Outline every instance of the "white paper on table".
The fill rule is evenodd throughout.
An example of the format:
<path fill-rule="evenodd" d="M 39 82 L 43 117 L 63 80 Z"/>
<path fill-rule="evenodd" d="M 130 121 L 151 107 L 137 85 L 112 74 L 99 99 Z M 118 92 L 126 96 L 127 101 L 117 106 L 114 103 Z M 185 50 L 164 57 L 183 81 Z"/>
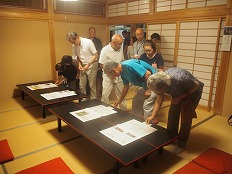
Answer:
<path fill-rule="evenodd" d="M 128 144 L 140 138 L 141 137 L 137 137 L 133 135 L 129 134 L 126 132 L 122 130 L 116 126 L 115 126 L 108 128 L 101 131 L 100 131 L 101 133 L 117 143 L 123 146 Z"/>
<path fill-rule="evenodd" d="M 30 85 L 32 86 L 27 86 L 27 88 L 29 88 L 31 90 L 44 89 L 42 88 L 38 85 Z"/>
<path fill-rule="evenodd" d="M 89 107 L 91 108 L 87 108 L 85 109 L 90 110 L 96 114 L 100 115 L 101 116 L 105 116 L 110 115 L 118 112 L 116 111 L 115 111 L 113 107 L 101 105 L 97 105 L 99 106 Z"/>
<path fill-rule="evenodd" d="M 91 107 L 80 110 L 74 111 L 69 113 L 72 115 L 77 118 L 83 122 L 84 122 L 92 120 L 99 118 L 103 116 L 109 115 L 115 113 L 116 113 L 116 112 L 113 107 L 107 107 L 103 105 L 99 105 L 97 106 Z"/>
<path fill-rule="evenodd" d="M 27 87 L 31 90 L 44 89 L 49 88 L 58 87 L 56 84 L 52 83 L 47 83 L 43 84 L 40 84 L 28 86 Z"/>
<path fill-rule="evenodd" d="M 60 98 L 71 96 L 77 95 L 75 92 L 75 91 L 64 90 L 64 91 L 51 92 L 51 93 L 40 94 L 41 96 L 48 100 L 50 100 Z"/>
<path fill-rule="evenodd" d="M 90 110 L 84 109 L 83 109 L 81 110 L 70 112 L 70 114 L 77 118 L 83 122 L 84 122 L 96 119 L 102 117 L 100 116 L 97 114 L 96 114 Z"/>
<path fill-rule="evenodd" d="M 140 122 L 134 119 L 131 120 L 117 125 L 117 127 L 118 127 L 123 130 L 128 132 L 134 135 L 139 137 L 143 137 L 151 133 L 156 131 L 157 129 L 150 126 L 143 122 Z"/>
<path fill-rule="evenodd" d="M 128 121 L 117 125 L 100 131 L 103 135 L 107 136 L 107 137 L 123 146 L 128 144 L 145 136 L 151 133 L 156 131 L 157 129 L 145 124 L 143 121 L 143 123 L 133 119 L 133 120 Z"/>

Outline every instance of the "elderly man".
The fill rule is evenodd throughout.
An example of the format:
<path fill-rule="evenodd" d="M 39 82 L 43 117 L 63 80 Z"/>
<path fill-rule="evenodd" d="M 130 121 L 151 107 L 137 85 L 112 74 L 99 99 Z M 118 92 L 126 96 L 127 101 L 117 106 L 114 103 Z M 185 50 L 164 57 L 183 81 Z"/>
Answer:
<path fill-rule="evenodd" d="M 89 39 L 80 37 L 76 32 L 69 32 L 66 37 L 68 41 L 72 44 L 73 58 L 76 59 L 77 63 L 77 67 L 79 68 L 80 72 L 80 89 L 82 93 L 87 94 L 86 90 L 87 80 L 89 81 L 90 91 L 90 99 L 96 99 L 97 95 L 96 94 L 96 79 L 97 75 L 98 65 L 97 58 L 98 60 L 98 54 L 93 42 Z"/>
<path fill-rule="evenodd" d="M 134 44 L 133 46 L 134 48 L 134 53 L 135 59 L 139 59 L 142 54 L 145 53 L 143 46 L 144 42 L 145 42 L 144 33 L 142 28 L 137 28 L 135 32 L 135 33 L 137 40 Z"/>
<path fill-rule="evenodd" d="M 164 99 L 164 93 L 171 95 L 172 99 L 168 114 L 168 118 L 167 129 L 173 132 L 178 133 L 178 129 L 181 136 L 178 140 L 178 145 L 173 152 L 177 154 L 183 151 L 187 142 L 190 132 L 193 118 L 196 118 L 196 114 L 195 110 L 201 98 L 204 84 L 194 77 L 191 73 L 186 70 L 179 68 L 168 68 L 165 72 L 161 71 L 155 74 L 151 75 L 148 79 L 147 86 L 148 84 L 149 89 L 156 93 L 157 97 L 154 108 L 153 113 L 146 120 L 147 124 L 156 117 L 160 109 Z M 179 131 L 179 126 L 180 114 L 181 116 L 181 127 Z"/>
<path fill-rule="evenodd" d="M 103 69 L 106 74 L 111 78 L 114 79 L 120 76 L 122 78 L 124 86 L 121 95 L 118 100 L 114 105 L 116 106 L 121 103 L 124 99 L 129 89 L 129 83 L 130 83 L 136 86 L 143 87 L 145 91 L 144 94 L 146 100 L 150 100 L 154 98 L 155 94 L 147 89 L 147 80 L 150 75 L 155 73 L 158 71 L 150 65 L 143 61 L 135 59 L 131 59 L 118 63 L 113 61 L 109 61 L 105 63 Z M 144 119 L 145 119 L 152 114 L 153 109 L 154 105 L 147 105 L 148 102 L 144 102 L 144 104 L 143 108 L 147 108 L 145 109 L 144 110 Z"/>
<path fill-rule="evenodd" d="M 124 40 L 123 39 L 121 35 L 117 34 L 114 34 L 112 38 L 110 43 L 102 49 L 99 60 L 99 64 L 100 63 L 102 67 L 106 62 L 110 61 L 114 61 L 118 63 L 120 63 L 124 60 L 123 51 L 122 45 Z M 114 79 L 109 78 L 106 74 L 107 73 L 103 73 L 102 97 L 101 101 L 109 104 L 109 97 L 111 93 L 111 92 L 113 88 L 118 99 L 121 95 L 121 92 L 123 88 L 123 85 L 121 77 L 118 77 Z M 121 104 L 118 106 L 123 110 L 127 110 L 126 102 L 124 99 Z"/>

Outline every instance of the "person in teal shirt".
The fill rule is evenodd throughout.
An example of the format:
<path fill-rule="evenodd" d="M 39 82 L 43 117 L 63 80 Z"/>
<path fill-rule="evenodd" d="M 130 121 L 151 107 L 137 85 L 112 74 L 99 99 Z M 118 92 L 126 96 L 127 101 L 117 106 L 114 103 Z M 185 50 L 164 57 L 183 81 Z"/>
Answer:
<path fill-rule="evenodd" d="M 146 106 L 143 106 L 144 110 L 144 119 L 145 119 L 152 114 L 156 96 L 155 93 L 150 91 L 147 87 L 147 80 L 149 76 L 159 71 L 157 71 L 157 70 L 147 63 L 143 61 L 135 59 L 131 59 L 118 63 L 113 61 L 109 61 L 105 63 L 103 67 L 103 71 L 111 78 L 113 79 L 117 77 L 121 76 L 124 86 L 122 93 L 118 101 L 115 102 L 114 105 L 116 107 L 122 102 L 128 92 L 129 88 L 129 83 L 130 83 L 136 86 L 143 87 L 145 91 L 145 101 L 148 100 L 151 102 L 146 102 Z"/>

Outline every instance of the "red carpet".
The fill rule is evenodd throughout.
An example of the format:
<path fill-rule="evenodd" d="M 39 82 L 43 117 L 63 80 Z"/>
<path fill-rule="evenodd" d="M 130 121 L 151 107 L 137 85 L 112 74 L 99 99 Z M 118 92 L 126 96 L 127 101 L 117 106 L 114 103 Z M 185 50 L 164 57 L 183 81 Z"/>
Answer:
<path fill-rule="evenodd" d="M 17 174 L 74 174 L 74 173 L 65 163 L 60 157 L 53 159 L 43 163 L 37 165 L 26 169 L 16 173 Z"/>
<path fill-rule="evenodd" d="M 14 159 L 14 156 L 9 146 L 7 139 L 3 139 L 5 140 L 1 140 L 0 143 L 0 164 L 7 162 Z"/>
<path fill-rule="evenodd" d="M 174 174 L 232 174 L 232 155 L 230 154 L 215 148 L 210 148 L 204 152 L 187 164 L 181 168 L 177 170 Z"/>

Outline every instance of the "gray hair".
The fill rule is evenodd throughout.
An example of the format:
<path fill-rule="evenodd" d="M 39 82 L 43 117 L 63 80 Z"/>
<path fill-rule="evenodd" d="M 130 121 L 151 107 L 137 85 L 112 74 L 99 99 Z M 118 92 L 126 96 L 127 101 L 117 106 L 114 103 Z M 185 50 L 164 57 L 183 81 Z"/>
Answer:
<path fill-rule="evenodd" d="M 168 85 L 169 86 L 171 84 L 171 80 L 170 76 L 168 76 L 165 72 L 161 71 L 160 71 L 157 73 L 153 74 L 148 78 L 147 83 L 148 88 L 153 91 L 164 91 Z"/>
<path fill-rule="evenodd" d="M 119 63 L 112 61 L 107 61 L 103 66 L 103 71 L 107 74 L 112 74 L 112 71 L 116 68 L 118 67 Z"/>
<path fill-rule="evenodd" d="M 66 40 L 72 39 L 75 40 L 77 36 L 78 37 L 79 36 L 76 32 L 72 31 L 70 32 L 68 32 L 66 36 Z"/>

